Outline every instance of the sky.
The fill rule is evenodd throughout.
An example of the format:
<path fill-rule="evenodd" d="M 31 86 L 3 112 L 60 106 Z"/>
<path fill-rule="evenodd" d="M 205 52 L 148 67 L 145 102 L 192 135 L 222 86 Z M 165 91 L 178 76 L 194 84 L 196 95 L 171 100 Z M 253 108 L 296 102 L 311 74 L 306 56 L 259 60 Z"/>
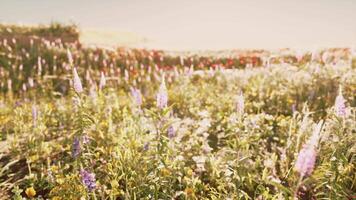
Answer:
<path fill-rule="evenodd" d="M 286 48 L 345 47 L 356 46 L 356 0 L 300 0 L 296 1 L 286 0 L 184 0 L 177 1 L 169 0 L 54 0 L 0 0 L 0 22 L 11 23 L 36 24 L 44 24 L 54 21 L 67 23 L 74 22 L 83 30 L 92 29 L 106 31 L 119 31 L 131 32 L 147 38 L 159 48 L 176 49 L 211 49 L 265 48 L 269 49 Z"/>

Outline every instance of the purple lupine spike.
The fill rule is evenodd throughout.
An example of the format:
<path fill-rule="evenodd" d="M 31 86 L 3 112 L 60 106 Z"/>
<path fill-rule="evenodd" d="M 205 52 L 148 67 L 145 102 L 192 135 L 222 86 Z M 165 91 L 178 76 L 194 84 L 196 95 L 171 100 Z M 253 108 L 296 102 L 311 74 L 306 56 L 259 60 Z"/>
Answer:
<path fill-rule="evenodd" d="M 77 72 L 76 68 L 74 66 L 73 71 L 73 84 L 74 90 L 78 93 L 79 93 L 83 92 L 83 88 L 81 82 L 81 81 Z"/>
<path fill-rule="evenodd" d="M 80 141 L 78 137 L 75 137 L 72 145 L 72 157 L 75 158 L 80 154 L 81 150 Z"/>
<path fill-rule="evenodd" d="M 296 171 L 298 171 L 301 177 L 310 176 L 314 168 L 316 159 L 317 151 L 316 151 L 322 128 L 323 123 L 322 119 L 315 127 L 312 134 L 310 138 L 303 147 L 299 153 L 296 161 L 295 166 Z"/>
<path fill-rule="evenodd" d="M 141 106 L 142 104 L 142 96 L 140 90 L 136 88 L 132 87 L 131 88 L 131 95 L 134 100 L 136 104 L 136 105 Z"/>
<path fill-rule="evenodd" d="M 167 107 L 168 99 L 167 89 L 165 83 L 165 79 L 163 75 L 162 79 L 162 82 L 159 89 L 157 96 L 157 103 L 156 101 L 157 105 L 157 106 L 159 109 L 163 109 L 163 108 Z"/>
<path fill-rule="evenodd" d="M 301 177 L 304 177 L 310 175 L 312 172 L 313 171 L 316 159 L 316 151 L 315 147 L 307 145 L 305 145 L 301 150 L 298 155 L 297 162 L 296 160 L 295 168 L 299 173 Z"/>
<path fill-rule="evenodd" d="M 91 173 L 83 169 L 81 169 L 80 173 L 82 181 L 82 183 L 86 186 L 89 191 L 93 191 L 96 187 L 96 183 L 95 174 L 93 173 Z"/>
<path fill-rule="evenodd" d="M 171 125 L 168 127 L 167 133 L 168 131 L 168 138 L 172 139 L 173 138 L 174 138 L 176 134 L 175 131 L 174 127 Z"/>
<path fill-rule="evenodd" d="M 106 83 L 106 79 L 104 74 L 105 73 L 101 72 L 101 76 L 99 84 L 99 89 L 101 90 L 105 87 Z"/>
<path fill-rule="evenodd" d="M 335 114 L 339 117 L 345 117 L 346 115 L 346 108 L 345 104 L 346 100 L 344 98 L 342 94 L 342 91 L 340 87 L 339 94 L 336 98 L 335 103 Z"/>

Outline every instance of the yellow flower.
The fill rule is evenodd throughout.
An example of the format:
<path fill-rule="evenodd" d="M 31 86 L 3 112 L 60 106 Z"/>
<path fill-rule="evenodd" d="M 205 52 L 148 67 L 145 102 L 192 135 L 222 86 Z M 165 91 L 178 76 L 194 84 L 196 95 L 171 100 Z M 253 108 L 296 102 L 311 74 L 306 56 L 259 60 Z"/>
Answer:
<path fill-rule="evenodd" d="M 114 180 L 112 180 L 111 183 L 112 188 L 118 188 L 119 186 L 119 185 L 118 181 Z"/>
<path fill-rule="evenodd" d="M 195 197 L 195 193 L 193 188 L 188 187 L 188 188 L 185 189 L 185 192 L 188 197 Z"/>
<path fill-rule="evenodd" d="M 52 164 L 51 169 L 53 172 L 59 171 L 57 170 L 59 169 L 58 166 L 54 165 L 53 165 Z"/>
<path fill-rule="evenodd" d="M 193 174 L 193 170 L 189 168 L 186 173 L 187 173 L 187 176 L 192 176 Z"/>
<path fill-rule="evenodd" d="M 36 194 L 36 192 L 34 188 L 32 187 L 30 187 L 26 189 L 25 192 L 27 196 L 31 198 L 35 196 Z"/>
<path fill-rule="evenodd" d="M 170 171 L 168 169 L 164 168 L 160 170 L 160 171 L 163 176 L 169 176 L 170 175 Z"/>

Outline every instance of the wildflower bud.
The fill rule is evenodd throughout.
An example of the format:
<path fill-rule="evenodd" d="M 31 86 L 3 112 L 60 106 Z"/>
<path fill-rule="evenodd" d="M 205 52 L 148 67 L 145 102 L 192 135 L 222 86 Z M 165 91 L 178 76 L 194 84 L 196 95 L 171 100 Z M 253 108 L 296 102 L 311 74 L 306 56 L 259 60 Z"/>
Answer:
<path fill-rule="evenodd" d="M 143 150 L 145 151 L 149 150 L 149 142 L 145 142 L 147 143 L 144 143 Z"/>
<path fill-rule="evenodd" d="M 79 93 L 83 92 L 83 88 L 81 82 L 81 81 L 77 72 L 76 68 L 74 66 L 73 71 L 73 84 L 74 90 L 78 93 Z"/>
<path fill-rule="evenodd" d="M 169 126 L 167 131 L 168 133 L 168 138 L 172 139 L 173 138 L 175 137 L 175 130 L 173 126 L 171 126 L 173 125 Z"/>
<path fill-rule="evenodd" d="M 38 112 L 37 107 L 38 106 L 34 105 L 32 107 L 32 112 L 33 124 L 36 125 L 37 118 L 38 116 Z"/>
<path fill-rule="evenodd" d="M 85 144 L 89 144 L 90 140 L 88 136 L 89 135 L 84 135 L 80 138 L 82 138 L 82 143 Z"/>
<path fill-rule="evenodd" d="M 101 76 L 99 85 L 99 89 L 101 90 L 105 87 L 106 83 L 106 79 L 104 74 L 105 73 L 101 72 Z"/>
<path fill-rule="evenodd" d="M 236 110 L 238 114 L 243 115 L 244 113 L 244 106 L 245 108 L 244 101 L 244 97 L 242 91 L 236 98 Z"/>
<path fill-rule="evenodd" d="M 308 141 L 303 147 L 299 153 L 297 159 L 295 166 L 296 171 L 300 174 L 301 177 L 310 176 L 314 168 L 317 153 L 316 150 L 320 136 L 320 131 L 321 133 L 323 121 L 320 121 L 315 127 L 312 135 Z"/>
<path fill-rule="evenodd" d="M 168 99 L 167 88 L 166 88 L 164 76 L 163 76 L 161 85 L 160 86 L 157 96 L 157 106 L 159 109 L 163 109 L 163 108 L 167 107 Z"/>
<path fill-rule="evenodd" d="M 319 140 L 321 131 L 322 131 L 323 120 L 320 120 L 318 124 L 314 126 L 313 132 L 310 138 L 307 143 L 308 146 L 312 146 L 316 148 L 318 145 Z"/>
<path fill-rule="evenodd" d="M 33 78 L 29 77 L 28 81 L 29 85 L 31 88 L 34 87 L 34 82 Z"/>
<path fill-rule="evenodd" d="M 67 49 L 67 54 L 68 60 L 70 65 L 73 66 L 73 58 L 71 53 L 69 49 Z"/>
<path fill-rule="evenodd" d="M 73 142 L 72 149 L 72 157 L 75 158 L 79 155 L 81 151 L 80 142 L 80 141 L 78 137 L 76 137 Z"/>
<path fill-rule="evenodd" d="M 39 77 L 42 73 L 42 61 L 41 57 L 38 57 L 38 75 Z"/>
<path fill-rule="evenodd" d="M 311 146 L 305 145 L 299 153 L 295 166 L 295 168 L 299 173 L 302 178 L 311 174 L 314 168 L 315 163 L 316 159 L 316 152 L 315 147 Z"/>
<path fill-rule="evenodd" d="M 293 104 L 291 109 L 293 114 L 296 112 L 296 104 Z"/>
<path fill-rule="evenodd" d="M 26 195 L 30 198 L 33 198 L 36 194 L 36 192 L 34 188 L 32 187 L 30 187 L 25 190 Z"/>
<path fill-rule="evenodd" d="M 136 104 L 136 105 L 141 106 L 142 104 L 142 96 L 140 90 L 133 87 L 131 87 L 131 95 L 134 100 Z"/>
<path fill-rule="evenodd" d="M 96 86 L 93 82 L 92 84 L 89 91 L 89 95 L 93 101 L 95 103 L 97 99 Z"/>
<path fill-rule="evenodd" d="M 346 100 L 344 98 L 342 94 L 342 91 L 340 87 L 339 94 L 336 98 L 335 103 L 335 114 L 339 117 L 345 117 L 346 115 L 346 108 L 345 104 Z"/>

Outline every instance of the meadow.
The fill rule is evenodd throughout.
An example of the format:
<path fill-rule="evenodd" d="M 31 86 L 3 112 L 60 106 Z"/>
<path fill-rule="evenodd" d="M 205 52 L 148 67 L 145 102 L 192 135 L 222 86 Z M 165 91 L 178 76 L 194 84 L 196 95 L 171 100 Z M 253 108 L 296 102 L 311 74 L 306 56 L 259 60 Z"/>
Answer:
<path fill-rule="evenodd" d="M 356 195 L 356 95 L 356 55 L 352 48 L 324 49 L 313 51 L 296 51 L 288 49 L 276 52 L 257 50 L 210 52 L 196 53 L 122 48 L 114 49 L 85 47 L 76 39 L 78 32 L 58 26 L 41 32 L 7 27 L 0 29 L 3 37 L 0 43 L 0 198 L 7 199 L 211 199 L 346 199 Z"/>

